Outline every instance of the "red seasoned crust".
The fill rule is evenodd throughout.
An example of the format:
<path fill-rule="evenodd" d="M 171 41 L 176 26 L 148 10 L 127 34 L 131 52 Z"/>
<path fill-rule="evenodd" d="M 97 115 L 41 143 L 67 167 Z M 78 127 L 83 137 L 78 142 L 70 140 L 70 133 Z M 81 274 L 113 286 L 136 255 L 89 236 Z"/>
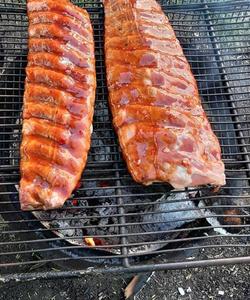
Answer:
<path fill-rule="evenodd" d="M 21 209 L 25 210 L 38 209 L 52 209 L 62 206 L 78 183 L 86 163 L 90 142 L 95 95 L 96 83 L 93 33 L 88 13 L 84 10 L 75 6 L 66 0 L 55 1 L 51 0 L 28 0 L 27 5 L 29 21 L 29 50 L 25 84 L 21 154 L 20 171 L 21 169 L 20 194 Z"/>
<path fill-rule="evenodd" d="M 177 189 L 208 184 L 219 185 L 225 185 L 224 165 L 221 159 L 221 149 L 217 138 L 213 132 L 201 105 L 196 82 L 181 47 L 169 22 L 158 3 L 154 0 L 104 0 L 105 14 L 105 46 L 107 77 L 109 93 L 109 100 L 113 116 L 113 122 L 117 132 L 124 157 L 127 163 L 128 168 L 135 181 L 146 185 L 156 182 L 167 182 Z"/>

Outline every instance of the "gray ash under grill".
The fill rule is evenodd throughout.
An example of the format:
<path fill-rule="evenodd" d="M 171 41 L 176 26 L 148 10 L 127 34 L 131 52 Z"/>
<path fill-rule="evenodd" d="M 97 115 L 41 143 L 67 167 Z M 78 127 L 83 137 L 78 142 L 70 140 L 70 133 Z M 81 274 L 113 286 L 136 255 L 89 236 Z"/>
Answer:
<path fill-rule="evenodd" d="M 67 201 L 62 209 L 50 211 L 32 211 L 33 215 L 48 229 L 52 230 L 55 234 L 65 239 L 72 244 L 85 246 L 88 245 L 86 238 L 93 238 L 96 245 L 109 246 L 105 250 L 120 254 L 119 248 L 110 246 L 115 245 L 119 245 L 119 228 L 117 204 L 117 199 L 112 197 L 115 195 L 115 188 L 109 187 L 115 184 L 115 179 L 103 179 L 95 180 L 95 178 L 87 177 L 78 187 L 73 193 L 71 198 Z M 193 200 L 198 191 L 190 191 L 179 193 L 165 194 L 170 190 L 168 186 L 157 185 L 149 187 L 145 187 L 135 184 L 129 176 L 121 180 L 121 184 L 126 187 L 123 191 L 124 203 L 126 206 L 127 222 L 132 224 L 127 231 L 129 243 L 146 243 L 146 246 L 131 246 L 129 251 L 147 252 L 161 248 L 167 244 L 162 241 L 174 238 L 178 235 L 174 234 L 159 233 L 162 231 L 167 231 L 183 227 L 197 219 L 206 217 L 198 208 L 198 204 Z M 94 161 L 106 161 L 111 151 L 98 132 L 93 132 L 92 153 Z M 17 140 L 11 148 L 10 154 L 13 159 L 13 165 L 19 162 L 14 158 L 19 157 L 19 144 Z M 107 131 L 104 138 L 112 138 L 113 132 Z M 136 197 L 128 196 L 141 192 L 141 196 Z M 19 134 L 13 134 L 13 139 L 17 139 Z M 152 235 L 146 232 L 160 232 Z M 157 241 L 161 243 L 149 244 Z M 143 205 L 143 203 L 149 203 L 149 205 Z M 174 211 L 169 214 L 168 211 Z M 18 191 L 18 185 L 16 187 Z"/>

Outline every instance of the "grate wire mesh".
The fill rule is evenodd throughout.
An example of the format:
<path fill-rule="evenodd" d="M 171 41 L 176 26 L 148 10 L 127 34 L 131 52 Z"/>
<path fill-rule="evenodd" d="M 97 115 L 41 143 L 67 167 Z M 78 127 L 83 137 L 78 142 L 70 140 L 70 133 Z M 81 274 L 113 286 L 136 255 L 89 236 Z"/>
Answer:
<path fill-rule="evenodd" d="M 113 130 L 108 104 L 103 47 L 103 8 L 100 1 L 74 1 L 77 5 L 87 8 L 90 14 L 94 30 L 97 80 L 97 90 L 92 143 L 87 166 L 82 177 L 81 186 L 73 194 L 62 209 L 49 213 L 25 213 L 20 210 L 18 199 L 19 163 L 19 147 L 20 139 L 22 103 L 27 55 L 27 21 L 25 1 L 17 0 L 0 0 L 0 222 L 0 271 L 5 280 L 63 276 L 81 276 L 84 272 L 135 271 L 145 271 L 155 269 L 180 268 L 228 263 L 250 262 L 249 242 L 250 234 L 249 228 L 250 132 L 250 74 L 250 1 L 210 1 L 190 0 L 161 1 L 161 5 L 171 21 L 197 80 L 202 102 L 213 128 L 221 143 L 223 159 L 226 165 L 227 185 L 215 194 L 209 187 L 179 191 L 171 190 L 168 185 L 156 184 L 149 187 L 143 187 L 133 182 L 127 170 L 122 158 L 116 136 Z M 57 272 L 45 269 L 53 262 L 69 270 Z M 94 238 L 96 246 L 91 248 L 83 242 L 88 238 Z"/>

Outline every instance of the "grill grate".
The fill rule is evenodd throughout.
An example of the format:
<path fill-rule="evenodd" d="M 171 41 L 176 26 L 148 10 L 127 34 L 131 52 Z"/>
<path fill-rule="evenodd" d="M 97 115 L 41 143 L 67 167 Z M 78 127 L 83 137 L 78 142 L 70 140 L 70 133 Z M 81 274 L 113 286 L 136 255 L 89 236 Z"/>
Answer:
<path fill-rule="evenodd" d="M 221 141 L 223 159 L 226 165 L 227 183 L 217 194 L 208 187 L 173 192 L 168 185 L 156 184 L 149 187 L 143 187 L 133 182 L 122 159 L 118 143 L 112 127 L 110 115 L 108 108 L 103 55 L 103 8 L 99 1 L 74 1 L 75 3 L 88 9 L 93 24 L 96 47 L 97 91 L 92 144 L 87 166 L 82 178 L 82 184 L 63 208 L 53 212 L 21 212 L 18 201 L 19 161 L 19 150 L 22 102 L 27 54 L 27 22 L 25 1 L 11 0 L 0 1 L 0 216 L 0 270 L 5 279 L 27 279 L 39 277 L 80 276 L 86 272 L 133 271 L 145 271 L 155 269 L 178 268 L 213 265 L 225 263 L 250 262 L 249 245 L 250 232 L 249 228 L 250 134 L 250 87 L 249 83 L 250 51 L 250 1 L 244 1 L 162 1 L 161 3 L 171 22 L 180 41 L 197 80 L 203 104 L 215 132 Z M 45 267 L 52 262 L 56 263 L 69 271 L 55 271 L 45 272 Z M 93 238 L 97 246 L 91 248 L 86 245 L 86 237 Z"/>

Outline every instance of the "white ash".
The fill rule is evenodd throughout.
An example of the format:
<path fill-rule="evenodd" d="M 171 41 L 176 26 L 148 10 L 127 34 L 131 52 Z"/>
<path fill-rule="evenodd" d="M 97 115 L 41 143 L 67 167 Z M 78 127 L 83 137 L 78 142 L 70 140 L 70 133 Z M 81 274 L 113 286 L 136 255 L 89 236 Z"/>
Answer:
<path fill-rule="evenodd" d="M 226 293 L 223 291 L 218 291 L 218 294 L 222 296 Z"/>
<path fill-rule="evenodd" d="M 206 209 L 206 206 L 204 202 L 202 201 L 200 201 L 198 205 L 199 205 L 199 207 L 206 218 L 208 223 L 211 225 L 214 231 L 222 235 L 230 235 L 229 231 L 228 233 L 224 228 L 221 228 L 221 225 L 216 217 L 213 217 L 213 213 L 210 210 Z"/>
<path fill-rule="evenodd" d="M 78 240 L 77 244 L 83 245 L 85 244 L 83 236 L 91 236 L 112 234 L 114 235 L 119 234 L 118 227 L 112 226 L 107 227 L 107 225 L 118 224 L 117 218 L 109 216 L 116 213 L 116 209 L 112 207 L 102 208 L 104 207 L 99 207 L 87 209 L 83 207 L 91 205 L 91 199 L 88 203 L 86 200 L 77 200 L 79 208 L 73 205 L 71 199 L 65 203 L 64 207 L 65 209 L 61 209 L 50 211 L 40 211 L 35 213 L 39 219 L 52 219 L 49 222 L 49 226 L 63 235 L 67 237 L 73 237 Z M 108 244 L 114 244 L 119 243 L 119 239 L 114 237 L 109 239 L 105 238 L 106 243 L 108 240 Z M 100 204 L 107 205 L 111 202 L 100 201 Z M 86 228 L 86 226 L 95 226 L 92 228 Z M 101 215 L 104 218 L 100 218 Z"/>
<path fill-rule="evenodd" d="M 181 296 L 184 296 L 185 294 L 185 292 L 183 288 L 182 287 L 178 287 L 178 290 Z"/>

